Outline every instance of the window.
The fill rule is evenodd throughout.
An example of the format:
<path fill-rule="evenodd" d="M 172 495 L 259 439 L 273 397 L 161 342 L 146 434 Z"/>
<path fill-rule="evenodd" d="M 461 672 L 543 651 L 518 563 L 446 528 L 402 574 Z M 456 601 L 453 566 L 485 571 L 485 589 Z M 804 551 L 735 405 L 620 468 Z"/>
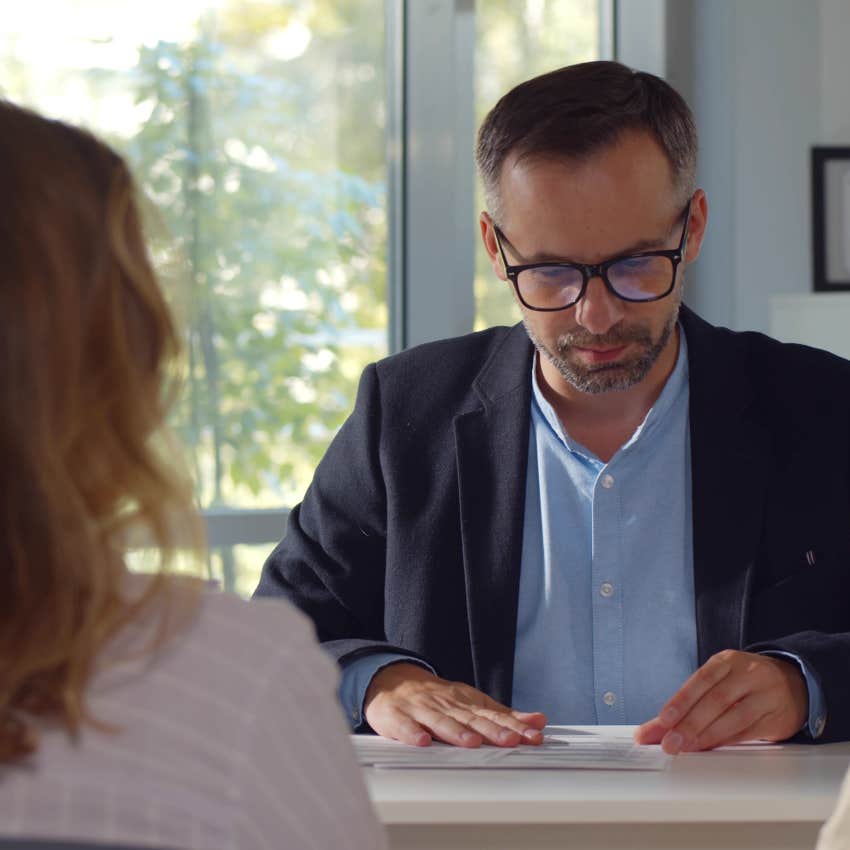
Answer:
<path fill-rule="evenodd" d="M 142 187 L 161 213 L 168 238 L 159 240 L 159 259 L 179 257 L 164 276 L 188 332 L 188 370 L 183 398 L 173 420 L 191 455 L 201 507 L 214 514 L 234 508 L 279 508 L 299 500 L 326 445 L 352 406 L 358 377 L 366 363 L 387 353 L 385 140 L 384 125 L 385 56 L 382 0 L 348 2 L 195 2 L 79 0 L 72 4 L 33 0 L 6 20 L 0 48 L 0 73 L 6 97 L 83 125 L 104 136 L 127 156 Z M 263 555 L 253 551 L 240 566 L 228 546 L 216 550 L 210 571 L 245 593 L 252 590 Z M 283 532 L 282 515 L 278 514 L 276 535 Z"/>
<path fill-rule="evenodd" d="M 463 74 L 475 55 L 475 111 L 451 86 L 440 87 L 439 99 L 455 98 L 467 115 L 454 150 L 470 151 L 469 129 L 508 87 L 535 73 L 598 55 L 610 0 L 446 0 L 425 4 L 415 0 L 92 0 L 31 0 L 6 19 L 0 39 L 0 84 L 4 97 L 90 128 L 124 152 L 163 224 L 149 233 L 165 284 L 188 333 L 188 374 L 174 422 L 190 453 L 211 539 L 210 575 L 243 594 L 251 593 L 271 543 L 283 533 L 285 509 L 299 501 L 327 444 L 352 407 L 357 381 L 365 364 L 386 354 L 399 340 L 448 335 L 439 311 L 425 316 L 435 296 L 432 257 L 447 257 L 444 234 L 428 233 L 443 197 L 426 204 L 406 238 L 396 225 L 420 186 L 437 185 L 433 168 L 451 169 L 444 181 L 464 193 L 464 221 L 472 202 L 472 158 L 416 159 L 428 173 L 393 179 L 405 128 L 434 126 L 433 86 L 420 80 L 419 94 L 399 110 L 400 45 L 421 64 L 406 67 L 427 77 L 446 65 L 443 49 Z M 469 280 L 475 250 L 475 326 L 515 321 L 509 292 L 484 263 L 475 228 L 457 249 L 458 275 L 444 289 L 447 300 Z M 406 337 L 397 330 L 406 285 L 408 311 L 415 312 L 416 332 Z M 455 39 L 444 39 L 437 26 L 455 27 Z"/>
<path fill-rule="evenodd" d="M 605 0 L 524 0 L 508 2 L 482 0 L 476 6 L 475 101 L 476 129 L 502 94 L 526 79 L 569 64 L 612 57 L 611 4 Z M 499 324 L 514 324 L 521 315 L 515 304 L 510 285 L 496 278 L 479 237 L 477 241 L 475 271 L 475 330 Z M 476 182 L 475 216 L 485 207 L 480 184 Z"/>

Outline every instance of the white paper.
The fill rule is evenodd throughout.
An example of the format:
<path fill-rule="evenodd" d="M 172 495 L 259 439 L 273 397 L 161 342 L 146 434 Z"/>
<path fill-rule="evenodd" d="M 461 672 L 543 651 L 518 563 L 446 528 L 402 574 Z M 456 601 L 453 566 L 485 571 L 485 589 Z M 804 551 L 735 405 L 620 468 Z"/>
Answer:
<path fill-rule="evenodd" d="M 427 747 L 415 747 L 375 736 L 351 735 L 359 765 L 385 769 L 592 769 L 617 770 L 664 770 L 671 759 L 656 746 L 637 746 L 628 738 L 548 730 L 544 731 L 544 743 L 538 746 L 525 745 L 514 748 L 487 746 L 472 749 L 455 747 L 436 742 Z"/>

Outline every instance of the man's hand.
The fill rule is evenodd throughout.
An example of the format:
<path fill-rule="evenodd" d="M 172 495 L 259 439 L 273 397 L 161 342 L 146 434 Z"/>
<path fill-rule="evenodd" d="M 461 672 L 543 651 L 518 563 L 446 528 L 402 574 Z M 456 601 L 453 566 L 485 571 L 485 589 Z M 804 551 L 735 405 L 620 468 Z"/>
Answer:
<path fill-rule="evenodd" d="M 521 743 L 540 744 L 544 738 L 541 731 L 547 721 L 543 714 L 512 711 L 469 685 L 440 679 L 418 665 L 401 662 L 385 667 L 375 675 L 367 691 L 365 701 L 365 717 L 372 729 L 380 735 L 417 746 L 428 746 L 434 738 L 460 747 L 477 747 L 484 743 L 511 748 Z"/>
<path fill-rule="evenodd" d="M 676 694 L 668 701 L 656 717 L 640 726 L 634 734 L 638 744 L 661 744 L 664 751 L 671 754 L 687 751 L 704 750 L 754 739 L 773 741 L 783 740 L 799 732 L 806 719 L 808 707 L 808 691 L 802 674 L 794 663 L 776 657 L 731 650 L 726 650 L 713 656 L 689 678 Z"/>

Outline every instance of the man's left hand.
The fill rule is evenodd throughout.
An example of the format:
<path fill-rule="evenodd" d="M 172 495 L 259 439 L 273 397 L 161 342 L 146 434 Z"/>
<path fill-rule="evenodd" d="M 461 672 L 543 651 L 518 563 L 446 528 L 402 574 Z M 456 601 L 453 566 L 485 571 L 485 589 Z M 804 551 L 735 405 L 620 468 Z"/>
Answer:
<path fill-rule="evenodd" d="M 661 744 L 664 751 L 670 754 L 708 749 L 754 739 L 777 741 L 787 739 L 800 731 L 807 717 L 808 693 L 803 675 L 794 663 L 780 658 L 732 650 L 725 650 L 713 656 L 695 672 L 665 705 L 656 717 L 640 726 L 635 733 L 635 741 L 640 744 Z"/>

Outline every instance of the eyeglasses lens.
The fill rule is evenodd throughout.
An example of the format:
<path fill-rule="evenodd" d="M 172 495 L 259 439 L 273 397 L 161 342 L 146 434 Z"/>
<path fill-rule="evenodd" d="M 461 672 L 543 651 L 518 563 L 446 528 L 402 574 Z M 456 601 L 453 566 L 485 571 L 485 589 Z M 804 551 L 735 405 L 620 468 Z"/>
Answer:
<path fill-rule="evenodd" d="M 673 265 L 669 257 L 659 256 L 627 258 L 611 265 L 607 272 L 609 282 L 618 294 L 625 298 L 634 300 L 651 299 L 668 292 L 673 274 Z"/>
<path fill-rule="evenodd" d="M 583 279 L 580 269 L 562 266 L 543 266 L 524 270 L 518 274 L 518 284 L 523 300 L 533 307 L 545 309 L 558 308 L 576 301 L 581 293 Z"/>

